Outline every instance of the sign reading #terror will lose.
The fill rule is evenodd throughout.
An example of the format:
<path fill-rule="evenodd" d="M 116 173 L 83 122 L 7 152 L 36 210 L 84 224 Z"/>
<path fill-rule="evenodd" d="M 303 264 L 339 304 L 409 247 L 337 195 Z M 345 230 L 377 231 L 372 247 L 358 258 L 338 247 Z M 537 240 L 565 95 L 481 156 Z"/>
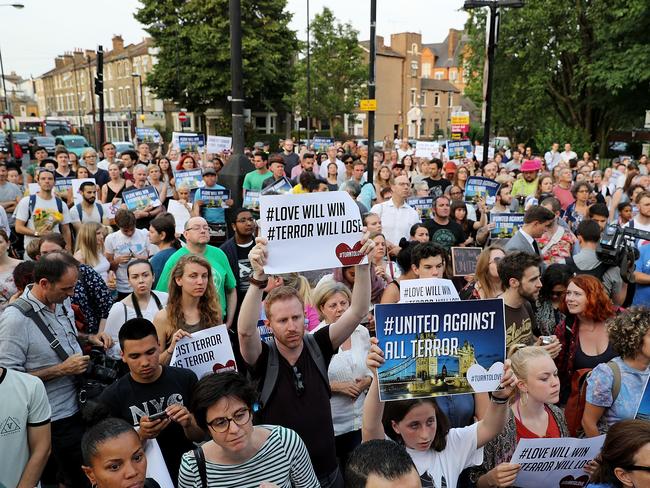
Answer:
<path fill-rule="evenodd" d="M 361 252 L 362 223 L 358 206 L 347 192 L 338 191 L 319 193 L 275 195 L 261 195 L 260 200 L 260 234 L 268 240 L 268 256 L 265 268 L 266 274 L 276 274 L 351 266 L 368 262 L 366 258 Z"/>

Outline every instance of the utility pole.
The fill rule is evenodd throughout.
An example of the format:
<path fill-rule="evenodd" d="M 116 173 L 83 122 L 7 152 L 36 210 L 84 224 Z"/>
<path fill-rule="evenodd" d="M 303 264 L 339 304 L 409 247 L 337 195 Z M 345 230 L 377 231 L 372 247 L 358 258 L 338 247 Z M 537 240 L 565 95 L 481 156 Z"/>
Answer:
<path fill-rule="evenodd" d="M 371 0 L 370 21 L 369 77 L 368 86 L 368 98 L 375 101 L 376 91 L 376 70 L 375 66 L 376 62 L 376 0 Z M 374 152 L 375 122 L 375 110 L 371 110 L 367 112 L 368 122 L 368 149 L 367 172 L 367 182 L 373 184 L 374 168 Z"/>
<path fill-rule="evenodd" d="M 85 135 L 84 125 L 83 123 L 81 103 L 79 87 L 78 78 L 77 68 L 75 54 L 77 53 L 73 53 L 73 73 L 75 85 L 76 97 L 77 107 L 77 111 L 79 126 L 82 135 Z"/>
<path fill-rule="evenodd" d="M 2 78 L 3 94 L 4 92 L 5 115 L 3 118 L 8 121 L 8 131 L 9 151 L 12 159 L 14 159 L 14 143 L 12 133 L 12 115 L 9 106 L 4 70 L 2 55 L 0 49 L 0 75 Z"/>
<path fill-rule="evenodd" d="M 104 97 L 103 88 L 104 84 L 103 75 L 103 53 L 104 55 L 103 47 L 100 45 L 97 52 L 97 71 L 95 81 L 95 93 L 99 98 L 99 148 L 101 148 L 105 140 L 104 106 Z"/>
<path fill-rule="evenodd" d="M 97 139 L 96 121 L 95 96 L 93 88 L 93 83 L 91 65 L 91 59 L 89 55 L 86 56 L 87 63 L 87 67 L 89 83 L 90 87 L 89 94 L 91 102 L 92 125 L 93 129 L 92 133 L 93 135 L 93 145 L 97 146 Z M 96 148 L 99 149 L 99 147 Z"/>

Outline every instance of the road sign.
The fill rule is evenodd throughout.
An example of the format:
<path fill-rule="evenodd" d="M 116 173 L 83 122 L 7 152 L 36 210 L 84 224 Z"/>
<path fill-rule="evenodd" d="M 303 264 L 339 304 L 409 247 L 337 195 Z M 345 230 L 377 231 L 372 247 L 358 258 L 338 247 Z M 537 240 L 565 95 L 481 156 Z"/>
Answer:
<path fill-rule="evenodd" d="M 360 110 L 365 111 L 376 111 L 377 107 L 377 100 L 375 99 L 364 99 L 360 100 L 359 105 Z"/>
<path fill-rule="evenodd" d="M 185 112 L 179 112 L 178 114 L 178 118 L 181 123 L 183 123 L 187 121 L 188 120 L 187 116 Z"/>

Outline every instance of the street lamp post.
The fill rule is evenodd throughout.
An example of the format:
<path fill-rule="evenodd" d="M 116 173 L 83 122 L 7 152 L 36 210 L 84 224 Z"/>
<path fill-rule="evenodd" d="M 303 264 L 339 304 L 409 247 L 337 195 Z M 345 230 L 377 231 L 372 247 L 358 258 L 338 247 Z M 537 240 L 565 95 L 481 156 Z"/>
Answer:
<path fill-rule="evenodd" d="M 13 159 L 15 155 L 14 150 L 14 143 L 12 134 L 12 130 L 11 111 L 9 110 L 9 106 L 6 86 L 4 70 L 2 55 L 0 49 L 0 75 L 2 79 L 3 92 L 4 94 L 5 111 L 9 116 L 8 120 L 9 120 L 8 126 L 9 130 L 9 149 L 12 159 Z M 14 3 L 10 4 L 0 4 L 0 7 L 12 7 L 18 9 L 24 8 L 24 5 L 19 3 Z"/>
<path fill-rule="evenodd" d="M 524 0 L 467 0 L 462 8 L 468 10 L 476 8 L 489 7 L 490 11 L 490 19 L 488 35 L 487 58 L 487 68 L 484 97 L 485 113 L 483 143 L 484 148 L 482 166 L 486 165 L 488 161 L 488 157 L 490 136 L 492 93 L 493 70 L 496 42 L 495 29 L 496 31 L 496 18 L 499 13 L 499 7 L 520 8 L 524 6 Z"/>
<path fill-rule="evenodd" d="M 132 78 L 136 78 L 137 77 L 139 81 L 140 109 L 140 118 L 144 126 L 144 118 L 145 120 L 144 111 L 143 86 L 141 74 L 135 72 L 131 74 Z M 134 106 L 135 104 L 135 92 L 134 94 Z"/>
<path fill-rule="evenodd" d="M 375 65 L 376 61 L 376 0 L 371 0 L 370 18 L 369 65 L 368 95 L 369 99 L 374 100 L 376 93 L 376 69 Z M 367 111 L 368 125 L 368 140 L 367 179 L 368 183 L 372 183 L 374 174 L 374 148 L 375 126 L 375 111 Z"/>

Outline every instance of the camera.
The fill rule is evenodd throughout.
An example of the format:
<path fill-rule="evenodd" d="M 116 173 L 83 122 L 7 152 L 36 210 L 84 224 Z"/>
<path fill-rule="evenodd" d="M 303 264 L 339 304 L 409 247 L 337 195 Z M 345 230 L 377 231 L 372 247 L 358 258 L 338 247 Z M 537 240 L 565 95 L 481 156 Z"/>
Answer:
<path fill-rule="evenodd" d="M 630 260 L 635 261 L 640 255 L 635 243 L 636 239 L 650 240 L 650 232 L 628 227 L 623 228 L 616 224 L 612 224 L 607 226 L 603 232 L 596 250 L 597 256 L 601 262 L 610 266 L 619 266 L 621 270 L 626 269 Z"/>
<path fill-rule="evenodd" d="M 94 380 L 100 383 L 108 385 L 114 382 L 118 377 L 118 373 L 120 366 L 120 361 L 112 359 L 106 355 L 102 347 L 98 346 L 93 346 L 90 350 L 88 354 L 90 358 L 86 372 L 84 375 L 85 379 Z"/>

